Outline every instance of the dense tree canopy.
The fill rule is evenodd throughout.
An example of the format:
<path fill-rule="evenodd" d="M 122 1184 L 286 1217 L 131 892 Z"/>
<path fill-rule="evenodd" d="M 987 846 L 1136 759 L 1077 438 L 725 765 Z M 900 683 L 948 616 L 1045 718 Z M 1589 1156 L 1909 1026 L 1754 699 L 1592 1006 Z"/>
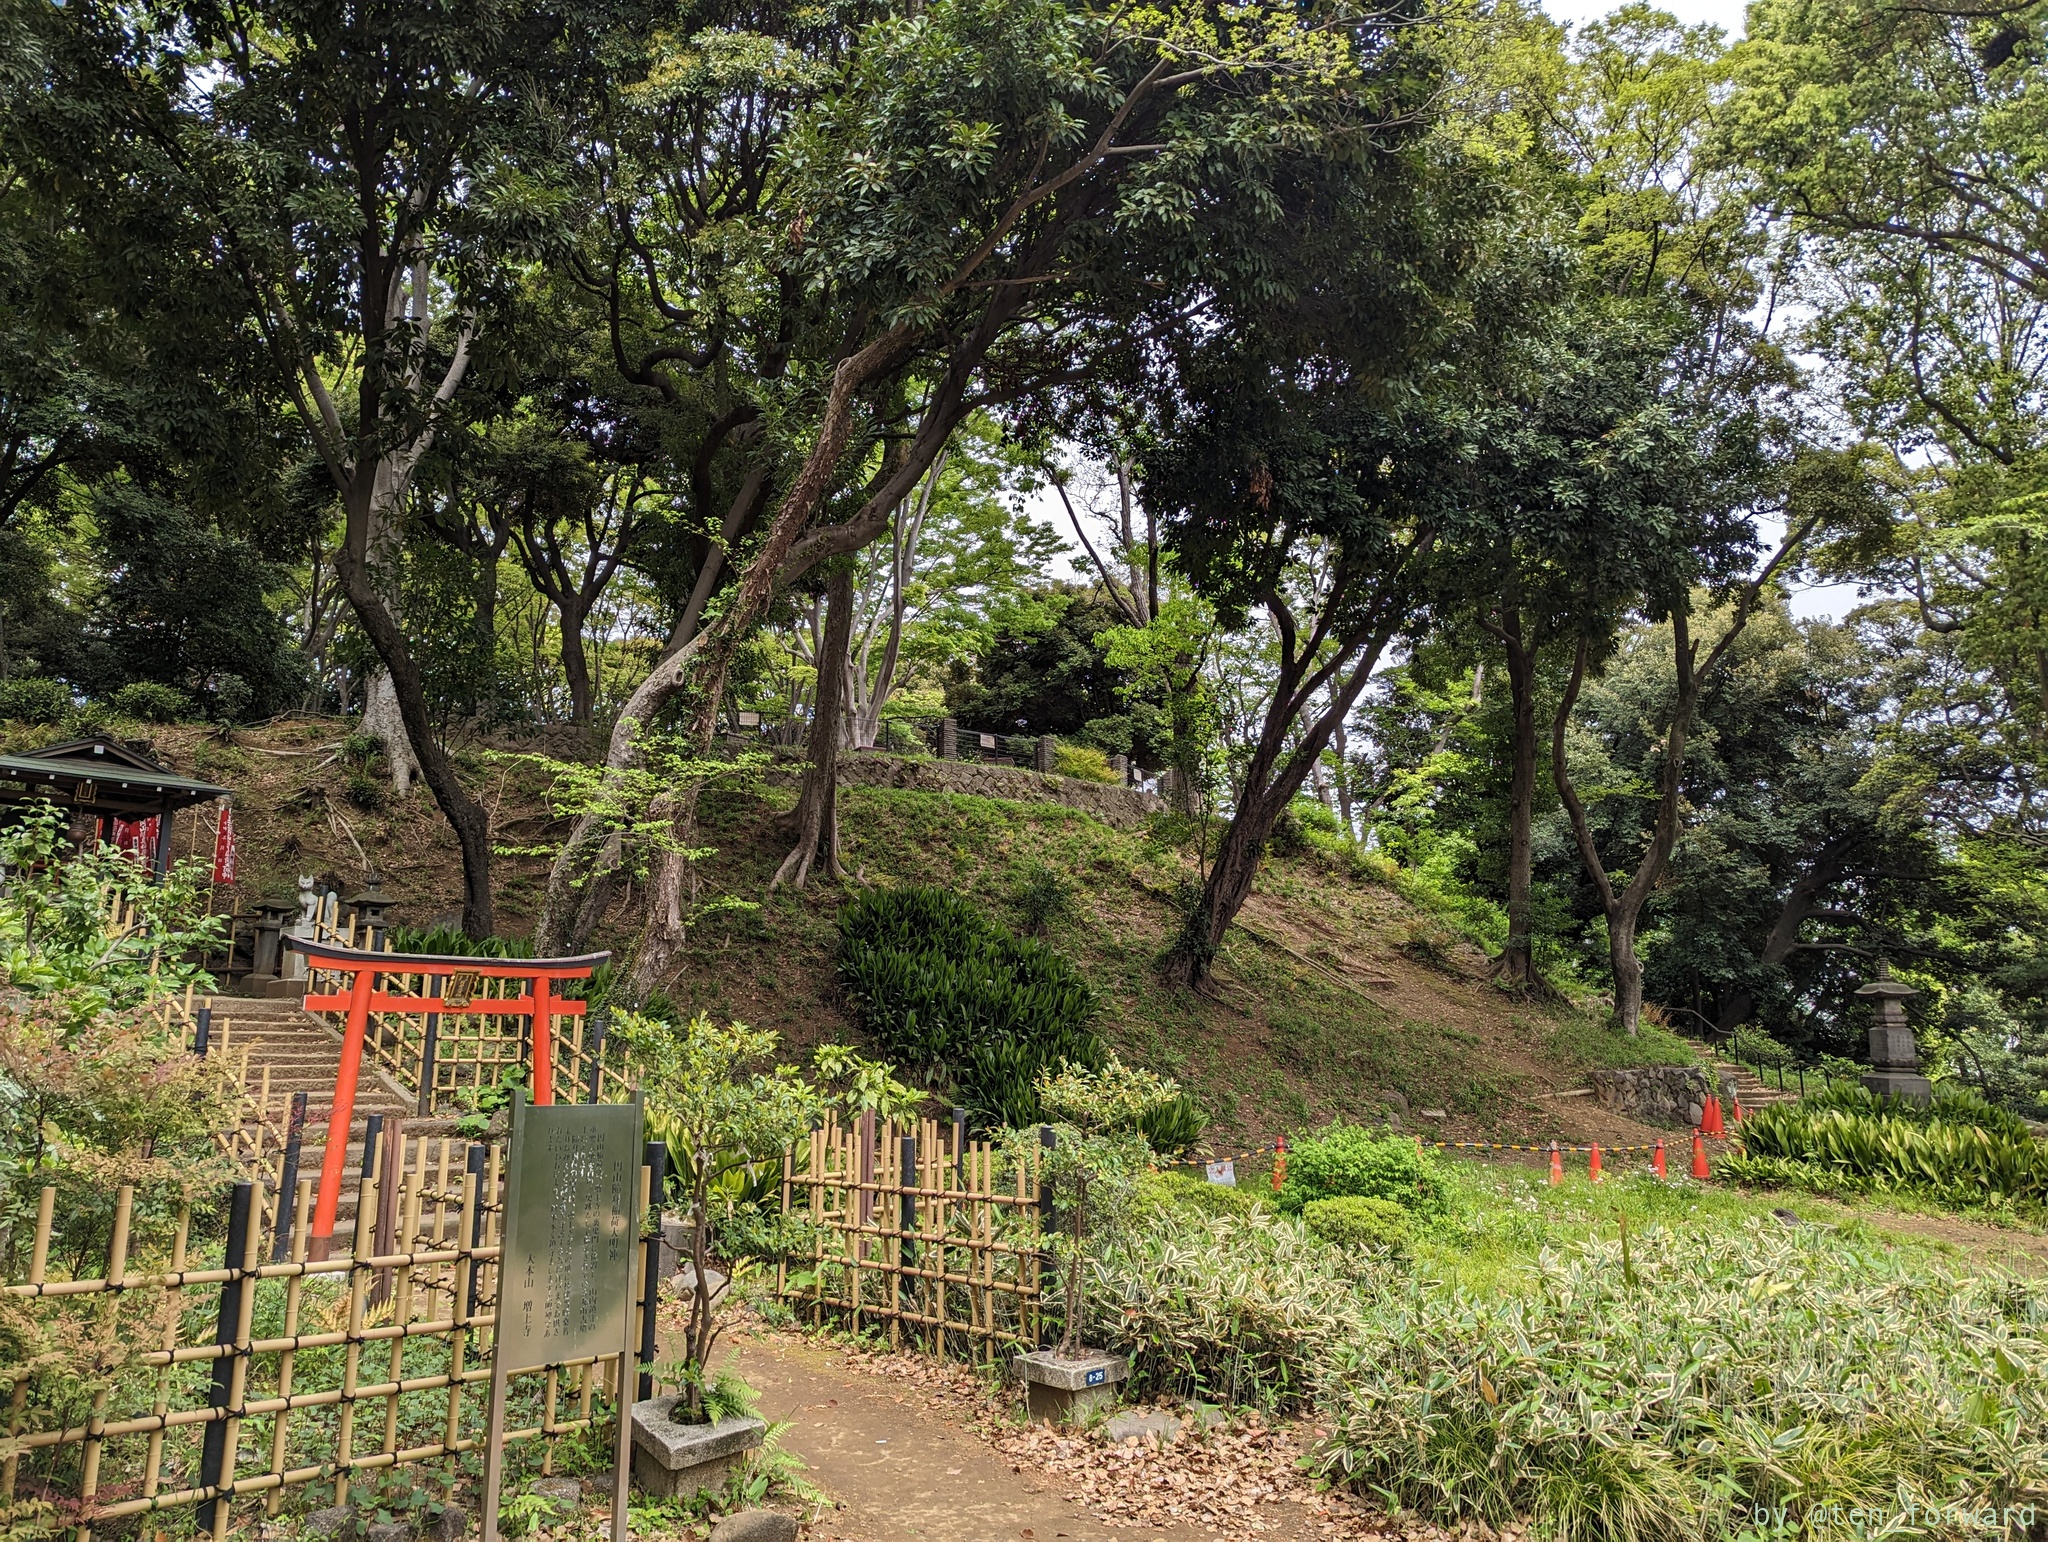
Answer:
<path fill-rule="evenodd" d="M 1761 0 L 1740 43 L 1635 2 L 1569 30 L 1524 3 L 1099 7 L 1080 0 L 867 0 L 822 7 L 583 0 L 460 8 L 8 0 L 0 11 L 0 702 L 35 735 L 173 707 L 220 722 L 303 708 L 344 714 L 381 743 L 400 796 L 419 775 L 463 847 L 469 928 L 492 929 L 490 824 L 456 749 L 545 725 L 569 725 L 616 789 L 645 786 L 644 748 L 703 767 L 741 726 L 809 757 L 791 875 L 833 874 L 839 748 L 923 752 L 922 721 L 1060 737 L 1162 774 L 1202 889 L 1162 967 L 1199 989 L 1274 839 L 1325 838 L 1399 862 L 1417 893 L 1494 952 L 1499 989 L 1612 994 L 1620 1027 L 1653 1010 L 1702 1033 L 1766 1032 L 1801 1057 L 1858 1052 L 1856 988 L 1881 956 L 1912 980 L 1930 1052 L 2013 1106 L 2048 1112 L 2048 789 L 2048 230 L 2040 197 L 2048 43 L 2039 9 Z M 648 884 L 630 884 L 615 822 L 585 817 L 560 845 L 536 939 L 549 948 L 615 941 L 643 992 L 663 985 L 693 915 L 686 872 L 699 778 L 682 775 L 638 812 L 666 834 Z M 1861 589 L 1848 615 L 1810 615 L 1796 593 L 1814 579 Z"/>

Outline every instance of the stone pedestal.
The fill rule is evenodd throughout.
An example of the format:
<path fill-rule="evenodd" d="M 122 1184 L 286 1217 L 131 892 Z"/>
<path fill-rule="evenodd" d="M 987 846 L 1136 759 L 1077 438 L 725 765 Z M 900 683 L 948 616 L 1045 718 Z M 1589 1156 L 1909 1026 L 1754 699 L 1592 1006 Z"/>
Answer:
<path fill-rule="evenodd" d="M 766 1424 L 759 1418 L 733 1418 L 706 1424 L 680 1424 L 672 1417 L 682 1398 L 670 1395 L 633 1404 L 633 1482 L 641 1491 L 664 1497 L 687 1497 L 704 1490 L 718 1490 L 747 1453 L 763 1444 Z"/>
<path fill-rule="evenodd" d="M 1887 963 L 1879 961 L 1874 979 L 1857 989 L 1856 996 L 1872 1001 L 1876 1017 L 1869 1034 L 1871 1070 L 1862 1077 L 1863 1084 L 1876 1095 L 1909 1098 L 1922 1103 L 1931 1102 L 1932 1084 L 1919 1070 L 1917 1046 L 1903 1010 L 1903 1001 L 1919 994 L 1916 989 L 1891 977 Z"/>
<path fill-rule="evenodd" d="M 1030 1418 L 1055 1423 L 1080 1423 L 1116 1403 L 1116 1385 L 1127 1377 L 1129 1366 L 1123 1357 L 1086 1351 L 1072 1358 L 1062 1357 L 1051 1349 L 1015 1356 L 1012 1371 L 1027 1384 L 1027 1402 Z"/>

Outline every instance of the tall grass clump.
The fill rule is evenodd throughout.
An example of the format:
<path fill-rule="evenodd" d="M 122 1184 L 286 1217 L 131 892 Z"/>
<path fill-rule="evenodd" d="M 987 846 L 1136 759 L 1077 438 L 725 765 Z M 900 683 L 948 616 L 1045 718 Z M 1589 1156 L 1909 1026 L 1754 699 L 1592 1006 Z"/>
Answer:
<path fill-rule="evenodd" d="M 1130 1357 L 1133 1392 L 1189 1395 L 1233 1405 L 1252 1404 L 1278 1411 L 1292 1411 L 1311 1404 L 1338 1362 L 1341 1347 L 1365 1325 L 1361 1301 L 1341 1256 L 1293 1221 L 1257 1212 L 1241 1216 L 1202 1214 L 1192 1205 L 1176 1206 L 1091 1265 L 1085 1296 L 1089 1341 Z"/>
<path fill-rule="evenodd" d="M 1795 1103 L 1767 1106 L 1747 1118 L 1740 1129 L 1744 1153 L 1724 1163 L 1724 1175 L 1736 1180 L 1792 1186 L 1916 1192 L 1946 1203 L 1973 1208 L 2021 1204 L 2035 1209 L 2048 1202 L 2048 1146 L 2033 1137 L 2022 1120 L 1963 1089 L 1940 1089 L 1931 1104 L 1879 1097 L 1859 1086 L 1840 1082 Z"/>
<path fill-rule="evenodd" d="M 839 971 L 863 1024 L 888 1058 L 947 1086 L 983 1127 L 1034 1124 L 1041 1117 L 1035 1085 L 1041 1071 L 1067 1063 L 1100 1070 L 1107 1050 L 1090 1025 L 1098 1009 L 1095 995 L 1072 961 L 1045 943 L 1013 936 L 959 894 L 934 886 L 874 891 L 848 902 L 840 911 Z"/>
<path fill-rule="evenodd" d="M 1362 1294 L 1362 1326 L 1346 1334 L 1329 1381 L 1331 1433 L 1313 1459 L 1321 1475 L 1440 1521 L 1533 1522 L 1539 1536 L 1621 1542 L 1815 1535 L 1855 1506 L 1907 1524 L 1885 1535 L 1956 1535 L 1958 1506 L 1976 1517 L 2042 1501 L 2048 1465 L 2048 1292 L 2037 1284 L 1955 1275 L 1816 1230 L 1792 1234 L 1754 1222 L 1716 1237 L 1661 1229 L 1542 1256 L 1533 1288 L 1496 1297 L 1395 1276 Z"/>

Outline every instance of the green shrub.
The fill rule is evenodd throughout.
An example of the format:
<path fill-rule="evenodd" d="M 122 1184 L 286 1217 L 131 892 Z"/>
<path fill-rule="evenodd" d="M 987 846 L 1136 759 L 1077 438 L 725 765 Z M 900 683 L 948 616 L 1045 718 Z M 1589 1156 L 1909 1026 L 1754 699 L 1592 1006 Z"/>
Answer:
<path fill-rule="evenodd" d="M 1140 1120 L 1140 1131 L 1153 1151 L 1162 1156 L 1177 1157 L 1185 1154 L 1204 1133 L 1210 1118 L 1188 1093 L 1179 1093 L 1169 1101 L 1147 1112 Z"/>
<path fill-rule="evenodd" d="M 193 709 L 191 699 L 184 693 L 172 687 L 153 682 L 137 681 L 123 686 L 111 697 L 111 705 L 121 716 L 151 723 L 168 724 L 177 722 Z"/>
<path fill-rule="evenodd" d="M 368 770 L 383 751 L 382 743 L 374 736 L 358 729 L 347 734 L 341 742 L 339 757 L 344 764 L 359 770 Z"/>
<path fill-rule="evenodd" d="M 1421 1217 L 1443 1215 L 1449 1204 L 1450 1185 L 1434 1160 L 1422 1154 L 1411 1137 L 1377 1134 L 1362 1127 L 1338 1124 L 1289 1148 L 1285 1183 L 1275 1200 L 1282 1213 L 1297 1214 L 1311 1201 L 1342 1196 L 1355 1196 L 1388 1200 Z"/>
<path fill-rule="evenodd" d="M 1094 993 L 1069 959 L 1043 943 L 1011 936 L 963 897 L 935 886 L 875 891 L 848 902 L 840 912 L 839 970 L 863 1026 L 890 1060 L 951 1084 L 957 1099 L 982 1127 L 1038 1123 L 1040 1107 L 1034 1085 L 1041 1070 L 1066 1061 L 1092 1069 L 1103 1066 L 1107 1049 L 1089 1025 L 1098 1007 Z"/>
<path fill-rule="evenodd" d="M 344 788 L 345 796 L 353 806 L 367 812 L 377 812 L 385 809 L 388 799 L 388 790 L 386 784 L 362 769 L 352 769 L 347 776 Z"/>
<path fill-rule="evenodd" d="M 2048 1466 L 2048 1290 L 1986 1273 L 1911 1272 L 1889 1248 L 1860 1249 L 1839 1233 L 1754 1222 L 1705 1246 L 1696 1230 L 1649 1229 L 1630 1238 L 1544 1256 L 1535 1288 L 1499 1299 L 1444 1287 L 1368 1288 L 1364 1328 L 1349 1335 L 1328 1379 L 1333 1431 L 1313 1459 L 1320 1474 L 1439 1522 L 1533 1523 L 1533 1535 L 1635 1542 L 1827 1535 L 1829 1517 L 1863 1505 L 1891 1517 L 1959 1506 L 1975 1511 L 2023 1501 Z M 1756 1506 L 1786 1514 L 1776 1527 L 1752 1526 Z M 1957 1534 L 1933 1524 L 1915 1535 Z"/>
<path fill-rule="evenodd" d="M 1119 784 L 1123 779 L 1111 764 L 1108 757 L 1099 749 L 1062 740 L 1055 745 L 1054 766 L 1057 773 L 1067 777 L 1109 784 Z"/>
<path fill-rule="evenodd" d="M 1074 912 L 1073 891 L 1067 881 L 1051 867 L 1040 864 L 1030 869 L 1012 891 L 1011 898 L 1027 931 L 1042 938 L 1053 923 L 1069 918 Z"/>
<path fill-rule="evenodd" d="M 1344 1248 L 1371 1247 L 1397 1252 L 1404 1250 L 1413 1225 L 1409 1211 L 1391 1200 L 1352 1195 L 1307 1202 L 1301 1211 L 1302 1221 L 1310 1233 L 1333 1246 Z"/>
<path fill-rule="evenodd" d="M 1140 1208 L 1158 1216 L 1182 1215 L 1206 1219 L 1218 1216 L 1241 1218 L 1251 1215 L 1258 1206 L 1260 1197 L 1257 1190 L 1207 1182 L 1205 1178 L 1186 1171 L 1167 1170 L 1147 1174 L 1139 1183 L 1137 1201 Z"/>
<path fill-rule="evenodd" d="M 1743 1028 L 1734 1043 L 1729 1046 L 1742 1063 L 1763 1067 L 1791 1066 L 1796 1058 L 1792 1050 L 1763 1031 L 1753 1028 Z"/>
<path fill-rule="evenodd" d="M 17 676 L 0 681 L 0 719 L 44 726 L 59 724 L 73 708 L 70 690 L 59 681 L 35 676 Z"/>

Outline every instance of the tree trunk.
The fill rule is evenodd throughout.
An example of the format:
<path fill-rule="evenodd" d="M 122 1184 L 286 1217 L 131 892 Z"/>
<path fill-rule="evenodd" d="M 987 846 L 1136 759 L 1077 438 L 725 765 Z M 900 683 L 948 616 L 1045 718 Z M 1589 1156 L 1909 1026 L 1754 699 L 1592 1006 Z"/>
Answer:
<path fill-rule="evenodd" d="M 462 787 L 451 759 L 432 734 L 421 673 L 366 564 L 359 543 L 345 538 L 336 555 L 336 571 L 351 605 L 380 659 L 403 734 L 417 757 L 420 772 L 458 839 L 464 870 L 463 928 L 470 937 L 489 937 L 493 928 L 488 817 L 481 804 Z M 350 509 L 350 524 L 361 528 L 369 510 L 359 507 Z"/>
<path fill-rule="evenodd" d="M 581 608 L 573 600 L 566 603 L 557 601 L 560 635 L 559 656 L 570 698 L 571 724 L 587 728 L 593 722 L 593 695 L 583 636 L 585 617 Z"/>
<path fill-rule="evenodd" d="M 1133 521 L 1134 485 L 1134 468 L 1127 452 L 1119 451 L 1115 465 L 1119 495 L 1119 534 L 1123 546 L 1128 584 L 1139 625 L 1149 625 L 1155 610 L 1156 568 L 1156 552 L 1152 549 L 1151 524 L 1149 514 L 1146 546 L 1142 560 L 1136 541 Z"/>
<path fill-rule="evenodd" d="M 1283 648 L 1282 672 L 1249 763 L 1234 813 L 1196 903 L 1166 959 L 1163 971 L 1170 982 L 1193 989 L 1204 980 L 1229 928 L 1249 896 L 1272 831 L 1366 683 L 1394 630 L 1389 627 L 1368 636 L 1342 639 L 1335 658 L 1326 660 L 1303 686 L 1316 652 L 1312 646 L 1291 664 Z M 1329 706 L 1315 721 L 1295 730 L 1303 705 L 1329 681 Z M 1345 659 L 1353 660 L 1348 675 L 1340 673 Z"/>
<path fill-rule="evenodd" d="M 854 595 L 851 566 L 843 563 L 831 573 L 827 590 L 827 618 L 818 661 L 818 698 L 809 736 L 810 755 L 797 810 L 798 840 L 771 880 L 770 889 L 787 882 L 800 889 L 805 887 L 814 862 L 823 862 L 833 879 L 845 877 L 840 860 L 836 806 L 836 766 L 841 745 L 844 692 Z"/>
<path fill-rule="evenodd" d="M 404 723 L 393 678 L 388 668 L 379 668 L 366 687 L 360 731 L 382 744 L 389 767 L 394 791 L 401 800 L 409 794 L 412 781 L 420 768 Z"/>
<path fill-rule="evenodd" d="M 1512 984 L 1526 987 L 1536 983 L 1533 953 L 1533 804 L 1536 778 L 1537 746 L 1535 715 L 1535 651 L 1524 644 L 1518 610 L 1504 609 L 1501 632 L 1510 687 L 1512 732 L 1507 899 L 1508 935 L 1502 953 L 1492 966 L 1495 976 Z"/>
<path fill-rule="evenodd" d="M 1626 914 L 1610 914 L 1608 921 L 1608 938 L 1610 966 L 1613 977 L 1616 1017 L 1630 1037 L 1638 1035 L 1643 1002 L 1642 967 L 1636 948 L 1636 937 L 1640 908 L 1638 904 L 1627 908 Z"/>

